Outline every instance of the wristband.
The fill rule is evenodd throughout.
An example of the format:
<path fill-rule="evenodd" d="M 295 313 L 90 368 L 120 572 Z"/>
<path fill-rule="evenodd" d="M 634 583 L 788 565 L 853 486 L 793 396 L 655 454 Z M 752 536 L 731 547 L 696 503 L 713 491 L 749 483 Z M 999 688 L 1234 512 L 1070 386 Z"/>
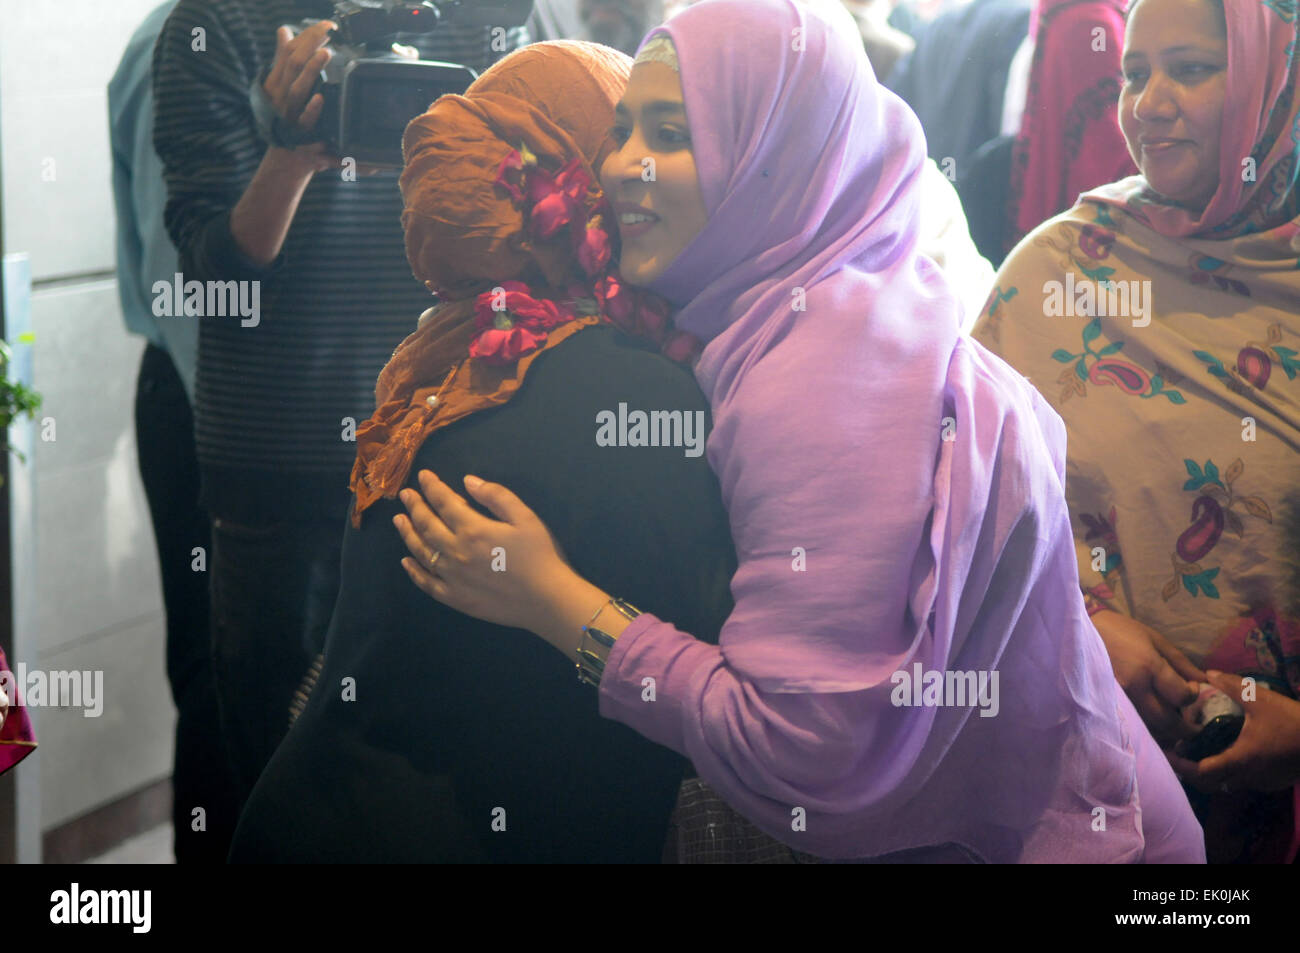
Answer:
<path fill-rule="evenodd" d="M 598 687 L 602 676 L 609 653 L 615 642 L 615 638 L 603 630 L 592 625 L 607 606 L 611 606 L 630 622 L 640 615 L 640 611 L 622 599 L 611 598 L 597 609 L 587 624 L 582 627 L 580 640 L 577 652 L 578 660 L 575 665 L 579 683 Z"/>

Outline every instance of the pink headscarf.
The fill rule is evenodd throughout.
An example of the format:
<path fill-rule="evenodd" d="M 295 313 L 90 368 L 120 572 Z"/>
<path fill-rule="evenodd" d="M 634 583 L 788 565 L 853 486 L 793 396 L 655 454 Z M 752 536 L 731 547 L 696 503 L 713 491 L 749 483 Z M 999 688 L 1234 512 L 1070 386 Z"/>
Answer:
<path fill-rule="evenodd" d="M 1297 56 L 1298 19 L 1296 0 L 1223 0 L 1227 29 L 1227 73 L 1220 156 L 1219 186 L 1204 210 L 1199 214 L 1175 205 L 1154 191 L 1140 174 L 1099 188 L 1083 197 L 1123 207 L 1158 233 L 1173 238 L 1196 236 L 1215 240 L 1233 238 L 1283 228 L 1288 236 L 1296 234 L 1295 220 L 1300 213 L 1300 191 L 1296 188 L 1300 167 L 1300 97 L 1296 97 L 1300 60 Z"/>
<path fill-rule="evenodd" d="M 918 187 L 926 150 L 918 120 L 902 101 L 875 81 L 861 45 L 809 6 L 789 0 L 711 0 L 684 10 L 659 29 L 675 46 L 708 224 L 651 287 L 681 306 L 677 326 L 707 342 L 695 372 L 715 415 L 706 453 L 721 483 L 739 559 L 732 587 L 736 605 L 714 650 L 642 616 L 616 645 L 601 711 L 689 755 L 702 776 L 735 807 L 778 838 L 825 857 L 860 857 L 944 842 L 961 842 L 989 860 L 1131 860 L 1141 855 L 1133 751 L 1117 710 L 1117 690 L 1105 652 L 1083 609 L 1063 491 L 1064 431 L 1058 418 L 1018 373 L 958 332 L 959 305 L 936 266 L 916 251 Z M 1001 710 L 984 718 L 967 707 L 898 707 L 896 673 L 998 671 Z M 632 694 L 644 674 L 657 674 L 661 704 L 645 706 Z M 808 811 L 807 835 L 790 836 L 791 804 Z M 1091 827 L 1098 806 L 1106 810 L 1106 834 Z"/>
<path fill-rule="evenodd" d="M 1013 150 L 1008 214 L 1012 227 L 1008 235 L 1008 249 L 1041 223 L 1072 206 L 1080 193 L 1136 172 L 1116 119 L 1126 0 L 1039 0 L 1032 9 L 1029 34 L 1035 41 L 1027 98 L 1021 126 Z M 1102 50 L 1096 47 L 1098 29 L 1103 32 L 1106 43 Z"/>

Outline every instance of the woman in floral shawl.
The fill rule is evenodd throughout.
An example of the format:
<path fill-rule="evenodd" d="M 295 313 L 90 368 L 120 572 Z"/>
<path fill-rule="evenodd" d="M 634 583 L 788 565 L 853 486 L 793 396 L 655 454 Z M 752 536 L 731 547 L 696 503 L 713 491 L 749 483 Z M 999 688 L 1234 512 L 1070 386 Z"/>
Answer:
<path fill-rule="evenodd" d="M 1068 431 L 1068 493 L 1083 588 L 1121 683 L 1185 781 L 1196 788 L 1211 860 L 1293 861 L 1298 850 L 1296 801 L 1300 762 L 1300 620 L 1286 592 L 1285 536 L 1280 522 L 1300 481 L 1300 225 L 1296 182 L 1299 141 L 1295 0 L 1141 0 L 1129 12 L 1119 122 L 1141 174 L 1095 190 L 1028 236 L 1007 259 L 974 336 L 1028 376 L 1064 418 Z M 1239 739 L 1219 755 L 1191 762 L 1177 743 L 1191 732 L 1178 715 L 1202 680 L 1241 698 L 1247 719 Z"/>

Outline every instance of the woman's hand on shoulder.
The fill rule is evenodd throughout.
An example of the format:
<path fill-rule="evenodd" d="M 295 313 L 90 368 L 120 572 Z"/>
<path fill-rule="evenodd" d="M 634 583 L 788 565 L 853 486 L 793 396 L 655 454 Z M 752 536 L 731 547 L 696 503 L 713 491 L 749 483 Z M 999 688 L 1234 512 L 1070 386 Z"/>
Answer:
<path fill-rule="evenodd" d="M 1158 632 L 1133 618 L 1110 610 L 1104 610 L 1095 614 L 1092 619 L 1106 647 L 1117 680 L 1156 739 L 1164 747 L 1190 735 L 1193 731 L 1182 718 L 1179 709 L 1196 699 L 1197 692 L 1192 683 L 1205 681 L 1205 675 L 1178 649 Z"/>

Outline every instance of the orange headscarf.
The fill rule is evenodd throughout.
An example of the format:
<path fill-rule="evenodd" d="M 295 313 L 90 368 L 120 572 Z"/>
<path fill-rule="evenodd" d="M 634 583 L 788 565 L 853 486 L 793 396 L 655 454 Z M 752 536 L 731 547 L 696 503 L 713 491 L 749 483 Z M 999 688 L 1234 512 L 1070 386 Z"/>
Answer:
<path fill-rule="evenodd" d="M 356 496 L 352 525 L 359 526 L 361 512 L 380 498 L 394 498 L 406 481 L 417 450 L 432 432 L 472 413 L 507 402 L 516 393 L 535 357 L 575 333 L 605 320 L 601 314 L 581 315 L 549 330 L 544 345 L 509 364 L 492 364 L 466 358 L 476 333 L 475 297 L 506 281 L 518 280 L 558 298 L 581 276 L 570 240 L 533 240 L 525 227 L 525 205 L 496 183 L 504 159 L 513 149 L 532 153 L 541 168 L 556 171 L 576 158 L 591 180 L 615 144 L 607 137 L 614 120 L 613 108 L 628 81 L 632 60 L 614 49 L 576 40 L 532 44 L 505 57 L 476 80 L 462 96 L 443 96 L 407 127 L 403 142 L 405 168 L 401 176 L 407 256 L 415 274 L 442 302 L 427 322 L 404 340 L 377 379 L 375 414 L 357 429 L 358 453 L 350 484 Z M 597 185 L 587 197 L 588 205 L 601 199 Z"/>

